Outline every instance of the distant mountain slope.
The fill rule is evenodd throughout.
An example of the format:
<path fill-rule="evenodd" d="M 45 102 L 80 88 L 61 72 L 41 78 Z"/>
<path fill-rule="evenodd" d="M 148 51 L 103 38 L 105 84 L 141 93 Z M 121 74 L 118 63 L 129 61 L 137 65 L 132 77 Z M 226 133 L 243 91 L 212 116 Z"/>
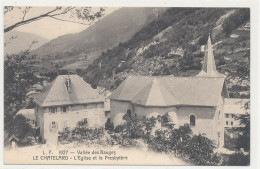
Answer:
<path fill-rule="evenodd" d="M 121 8 L 107 16 L 103 19 L 97 23 L 96 23 L 80 33 L 74 34 L 65 35 L 57 38 L 42 46 L 32 53 L 36 54 L 41 57 L 53 56 L 54 55 L 60 57 L 60 56 L 65 57 L 76 55 L 82 53 L 86 53 L 105 50 L 117 46 L 120 42 L 124 42 L 130 38 L 146 24 L 150 22 L 159 14 L 166 10 L 166 8 Z"/>
<path fill-rule="evenodd" d="M 22 32 L 16 31 L 10 31 L 12 32 L 5 33 L 4 36 L 5 45 L 4 48 L 4 54 L 13 54 L 18 53 L 21 51 L 27 50 L 34 40 L 35 43 L 32 45 L 31 50 L 38 48 L 47 42 L 48 42 L 48 40 L 36 35 L 29 33 Z"/>
<path fill-rule="evenodd" d="M 208 37 L 208 33 L 211 33 L 212 39 L 214 46 L 214 53 L 218 71 L 227 76 L 227 81 L 230 93 L 230 97 L 249 97 L 250 76 L 249 72 L 250 66 L 250 13 L 249 9 L 208 8 L 170 8 L 163 14 L 136 33 L 131 39 L 104 53 L 93 62 L 82 74 L 86 80 L 93 85 L 99 85 L 114 90 L 129 74 L 144 75 L 161 75 L 192 76 L 196 75 L 201 69 L 201 64 L 204 54 L 202 49 L 206 42 Z"/>

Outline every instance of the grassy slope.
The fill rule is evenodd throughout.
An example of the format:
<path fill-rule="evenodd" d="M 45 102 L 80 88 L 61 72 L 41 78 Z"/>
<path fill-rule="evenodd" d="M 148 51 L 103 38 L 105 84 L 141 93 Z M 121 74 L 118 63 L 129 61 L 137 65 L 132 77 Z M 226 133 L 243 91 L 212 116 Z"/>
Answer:
<path fill-rule="evenodd" d="M 36 54 L 38 59 L 41 61 L 35 61 L 34 66 L 40 68 L 37 72 L 45 73 L 47 70 L 58 71 L 59 68 L 73 70 L 78 69 L 76 68 L 84 69 L 96 58 L 100 55 L 101 52 L 114 47 L 120 43 L 128 40 L 138 31 L 145 25 L 153 20 L 157 15 L 155 11 L 159 14 L 164 12 L 168 8 L 121 8 L 108 15 L 101 20 L 80 33 L 63 35 L 49 42 L 37 49 L 31 52 L 32 54 Z M 87 62 L 78 60 L 78 55 L 85 55 Z M 42 64 L 47 65 L 46 69 L 42 69 L 41 66 Z M 79 67 L 76 65 L 80 65 Z"/>
<path fill-rule="evenodd" d="M 188 8 L 171 8 L 162 15 L 139 31 L 128 41 L 104 53 L 91 64 L 83 73 L 84 78 L 90 83 L 94 85 L 100 85 L 109 88 L 114 89 L 130 74 L 155 75 L 168 75 L 173 74 L 176 76 L 190 76 L 195 75 L 201 70 L 201 62 L 204 54 L 200 52 L 200 47 L 206 43 L 208 33 L 212 34 L 212 40 L 214 44 L 216 64 L 219 72 L 226 74 L 231 97 L 249 97 L 249 73 L 245 71 L 249 69 L 248 55 L 250 56 L 249 50 L 250 44 L 250 34 L 248 29 L 244 29 L 243 26 L 248 20 L 244 20 L 232 27 L 231 36 L 226 34 L 226 30 L 223 30 L 223 26 L 226 22 L 231 23 L 228 19 L 238 15 L 242 15 L 244 11 L 240 11 L 237 9 L 222 9 L 206 8 L 202 9 Z M 102 61 L 102 70 L 98 65 Z M 234 34 L 239 36 L 232 36 Z M 112 78 L 114 72 L 114 79 Z"/>

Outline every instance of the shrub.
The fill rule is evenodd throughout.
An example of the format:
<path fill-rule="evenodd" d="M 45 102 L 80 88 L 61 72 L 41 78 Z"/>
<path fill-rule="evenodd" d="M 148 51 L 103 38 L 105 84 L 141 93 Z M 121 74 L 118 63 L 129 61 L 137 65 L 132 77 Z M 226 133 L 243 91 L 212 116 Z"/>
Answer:
<path fill-rule="evenodd" d="M 242 8 L 238 10 L 233 14 L 226 19 L 222 25 L 223 29 L 223 32 L 227 35 L 225 36 L 229 36 L 232 32 L 234 30 L 247 21 L 250 20 L 250 9 L 248 8 Z"/>
<path fill-rule="evenodd" d="M 127 137 L 122 137 L 122 135 L 118 133 L 115 133 L 110 135 L 110 140 L 107 142 L 110 142 L 110 145 L 119 145 L 120 147 L 127 148 L 139 148 L 141 147 L 138 143 L 137 145 L 137 141 L 136 139 L 132 139 Z"/>
<path fill-rule="evenodd" d="M 62 132 L 59 132 L 59 142 L 63 144 L 64 144 L 75 141 L 80 142 L 84 142 L 88 140 L 98 140 L 104 136 L 104 128 L 93 128 L 95 129 L 89 128 L 87 127 L 84 122 L 79 122 L 76 128 L 72 130 L 71 131 L 67 129 Z"/>
<path fill-rule="evenodd" d="M 237 152 L 229 156 L 229 158 L 227 164 L 224 165 L 237 166 L 246 166 L 250 165 L 250 155 L 245 155 L 241 152 Z"/>
<path fill-rule="evenodd" d="M 105 124 L 105 130 L 113 131 L 114 129 L 114 125 L 111 121 L 111 118 L 108 118 Z"/>
<path fill-rule="evenodd" d="M 193 164 L 198 165 L 219 165 L 220 163 L 220 158 L 215 152 L 214 154 L 214 149 L 218 148 L 217 147 L 212 140 L 211 140 L 204 136 L 200 134 L 198 135 L 193 135 L 189 141 L 185 150 L 186 151 L 185 153 Z"/>
<path fill-rule="evenodd" d="M 196 165 L 219 165 L 221 161 L 220 157 L 214 152 L 217 147 L 213 141 L 201 134 L 197 135 L 192 135 L 192 132 L 188 124 L 181 126 L 177 129 L 171 129 L 157 130 L 155 136 L 151 136 L 145 141 L 153 151 L 159 152 L 174 153 L 176 157 L 180 157 L 181 158 L 188 162 L 190 162 Z"/>

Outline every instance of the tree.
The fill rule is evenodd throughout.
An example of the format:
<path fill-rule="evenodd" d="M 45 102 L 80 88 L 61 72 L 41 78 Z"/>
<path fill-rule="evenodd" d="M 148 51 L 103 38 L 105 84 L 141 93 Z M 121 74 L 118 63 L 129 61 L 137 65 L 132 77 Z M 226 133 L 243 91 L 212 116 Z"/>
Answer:
<path fill-rule="evenodd" d="M 28 79 L 27 80 L 23 79 L 24 73 L 30 73 L 26 71 L 27 64 L 22 61 L 26 58 L 27 53 L 22 53 L 18 55 L 8 56 L 7 55 L 7 59 L 4 64 L 4 92 L 4 99 L 5 117 L 11 111 L 12 111 L 11 115 L 13 116 L 15 112 L 17 112 L 18 109 L 25 97 L 26 88 L 28 87 L 29 83 L 26 83 Z"/>
<path fill-rule="evenodd" d="M 250 108 L 250 101 L 249 101 L 244 104 L 244 108 L 246 112 L 244 115 L 239 116 L 235 117 L 236 119 L 240 121 L 240 125 L 244 125 L 244 127 L 240 127 L 233 129 L 234 131 L 239 133 L 239 135 L 237 139 L 235 140 L 235 144 L 234 146 L 238 151 L 237 151 L 229 156 L 229 158 L 227 162 L 228 163 L 223 165 L 240 166 L 245 166 L 250 165 L 250 120 L 250 115 L 247 113 Z M 239 151 L 242 147 L 244 150 L 249 152 L 249 153 L 246 153 L 242 151 Z"/>
<path fill-rule="evenodd" d="M 238 117 L 236 117 L 238 121 L 239 119 L 240 125 L 244 125 L 244 127 L 240 127 L 235 129 L 235 131 L 239 132 L 239 136 L 236 142 L 236 146 L 234 146 L 238 149 L 243 148 L 247 151 L 250 151 L 250 116 L 247 112 L 246 114 L 241 115 Z M 250 107 L 250 101 L 249 101 L 245 103 L 244 106 L 245 111 L 248 111 Z"/>
<path fill-rule="evenodd" d="M 5 6 L 4 9 L 4 15 L 5 15 L 12 12 L 16 12 L 21 9 L 22 13 L 21 20 L 11 25 L 4 28 L 4 33 L 8 32 L 20 26 L 45 18 L 49 18 L 61 21 L 76 23 L 85 25 L 89 25 L 93 23 L 95 20 L 100 19 L 103 17 L 105 9 L 100 7 L 98 11 L 93 11 L 91 7 L 64 7 L 58 6 L 40 15 L 29 18 L 27 18 L 28 15 L 33 7 L 28 6 L 24 7 Z M 68 16 L 67 18 L 63 16 Z M 77 18 L 77 20 L 74 19 Z M 85 22 L 87 21 L 88 23 Z"/>
<path fill-rule="evenodd" d="M 27 144 L 28 145 L 32 143 L 32 139 L 35 137 L 36 131 L 34 131 L 34 130 L 28 122 L 26 118 L 22 115 L 16 115 L 10 122 L 7 127 L 9 136 L 8 138 L 9 138 L 14 135 L 15 136 L 19 139 L 22 140 L 23 144 Z"/>
<path fill-rule="evenodd" d="M 223 29 L 223 32 L 227 35 L 225 36 L 229 36 L 232 32 L 234 30 L 244 23 L 250 20 L 250 9 L 248 8 L 242 8 L 238 10 L 234 13 L 235 14 L 230 15 L 224 22 L 222 25 Z"/>
<path fill-rule="evenodd" d="M 214 142 L 203 135 L 201 134 L 197 134 L 199 135 L 193 135 L 189 141 L 187 145 L 187 148 L 185 153 L 189 155 L 188 156 L 192 163 L 193 163 L 196 165 L 219 165 L 220 163 L 220 158 L 215 152 L 214 154 L 214 149 L 218 148 Z"/>

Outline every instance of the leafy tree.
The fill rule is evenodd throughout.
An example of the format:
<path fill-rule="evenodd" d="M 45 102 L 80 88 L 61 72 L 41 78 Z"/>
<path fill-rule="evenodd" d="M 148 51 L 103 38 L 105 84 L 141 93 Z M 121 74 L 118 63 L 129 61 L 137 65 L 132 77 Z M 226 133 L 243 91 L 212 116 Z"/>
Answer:
<path fill-rule="evenodd" d="M 5 118 L 12 118 L 22 105 L 22 103 L 25 98 L 26 93 L 31 84 L 36 83 L 34 82 L 38 80 L 37 79 L 33 74 L 28 67 L 27 63 L 25 61 L 26 55 L 27 57 L 27 52 L 23 52 L 17 55 L 9 55 L 8 54 L 7 59 L 4 63 L 4 112 Z M 5 123 L 8 122 L 5 119 Z"/>
<path fill-rule="evenodd" d="M 248 8 L 242 8 L 240 9 L 226 19 L 222 25 L 223 29 L 223 32 L 227 35 L 225 36 L 229 36 L 232 32 L 234 30 L 247 21 L 251 20 L 250 19 L 250 9 Z"/>
<path fill-rule="evenodd" d="M 241 126 L 242 125 L 245 127 L 240 127 L 235 129 L 235 131 L 239 132 L 239 136 L 236 142 L 236 147 L 237 149 L 244 148 L 246 152 L 247 151 L 250 151 L 250 115 L 248 114 L 244 114 L 237 117 L 236 117 L 239 121 Z M 250 101 L 249 101 L 245 103 L 244 107 L 245 111 L 248 111 L 250 107 Z"/>
<path fill-rule="evenodd" d="M 187 145 L 186 152 L 185 152 L 188 156 L 188 157 L 191 161 L 193 163 L 197 165 L 219 165 L 220 163 L 220 158 L 215 152 L 214 154 L 214 149 L 218 148 L 217 147 L 215 143 L 211 140 L 201 134 L 197 134 L 199 135 L 193 135 L 189 141 Z"/>
<path fill-rule="evenodd" d="M 229 157 L 227 164 L 227 165 L 232 166 L 246 166 L 250 165 L 250 155 L 245 155 L 241 152 L 237 152 L 233 154 Z"/>
<path fill-rule="evenodd" d="M 170 129 L 173 129 L 175 124 L 174 124 L 172 119 L 171 118 L 167 112 L 166 114 L 162 115 L 161 118 L 161 123 L 163 127 L 166 127 Z"/>
<path fill-rule="evenodd" d="M 6 127 L 8 130 L 8 134 L 9 138 L 14 135 L 15 136 L 22 141 L 23 144 L 28 145 L 32 144 L 32 139 L 35 137 L 36 133 L 36 132 L 31 126 L 28 122 L 28 120 L 22 115 L 17 115 L 11 120 L 10 120 Z"/>
<path fill-rule="evenodd" d="M 22 12 L 21 20 L 9 26 L 5 26 L 4 31 L 4 33 L 8 32 L 20 26 L 45 18 L 49 18 L 61 21 L 76 23 L 85 25 L 89 25 L 94 22 L 94 21 L 103 17 L 105 9 L 101 8 L 97 11 L 94 10 L 90 7 L 64 7 L 58 6 L 51 9 L 42 14 L 28 18 L 27 17 L 33 7 L 28 6 L 24 7 L 5 6 L 4 9 L 4 15 L 6 15 L 12 13 L 18 13 L 19 11 L 23 11 Z M 87 21 L 88 23 L 84 22 Z M 77 20 L 74 19 L 77 18 Z M 63 17 L 66 16 L 68 17 Z"/>
<path fill-rule="evenodd" d="M 127 113 L 123 116 L 123 120 L 127 121 L 125 122 L 127 123 L 123 124 L 123 129 L 124 137 L 127 137 L 133 139 L 141 138 L 144 134 L 144 131 L 142 129 L 144 125 L 144 123 L 145 117 L 133 116 L 132 117 L 131 113 Z"/>

